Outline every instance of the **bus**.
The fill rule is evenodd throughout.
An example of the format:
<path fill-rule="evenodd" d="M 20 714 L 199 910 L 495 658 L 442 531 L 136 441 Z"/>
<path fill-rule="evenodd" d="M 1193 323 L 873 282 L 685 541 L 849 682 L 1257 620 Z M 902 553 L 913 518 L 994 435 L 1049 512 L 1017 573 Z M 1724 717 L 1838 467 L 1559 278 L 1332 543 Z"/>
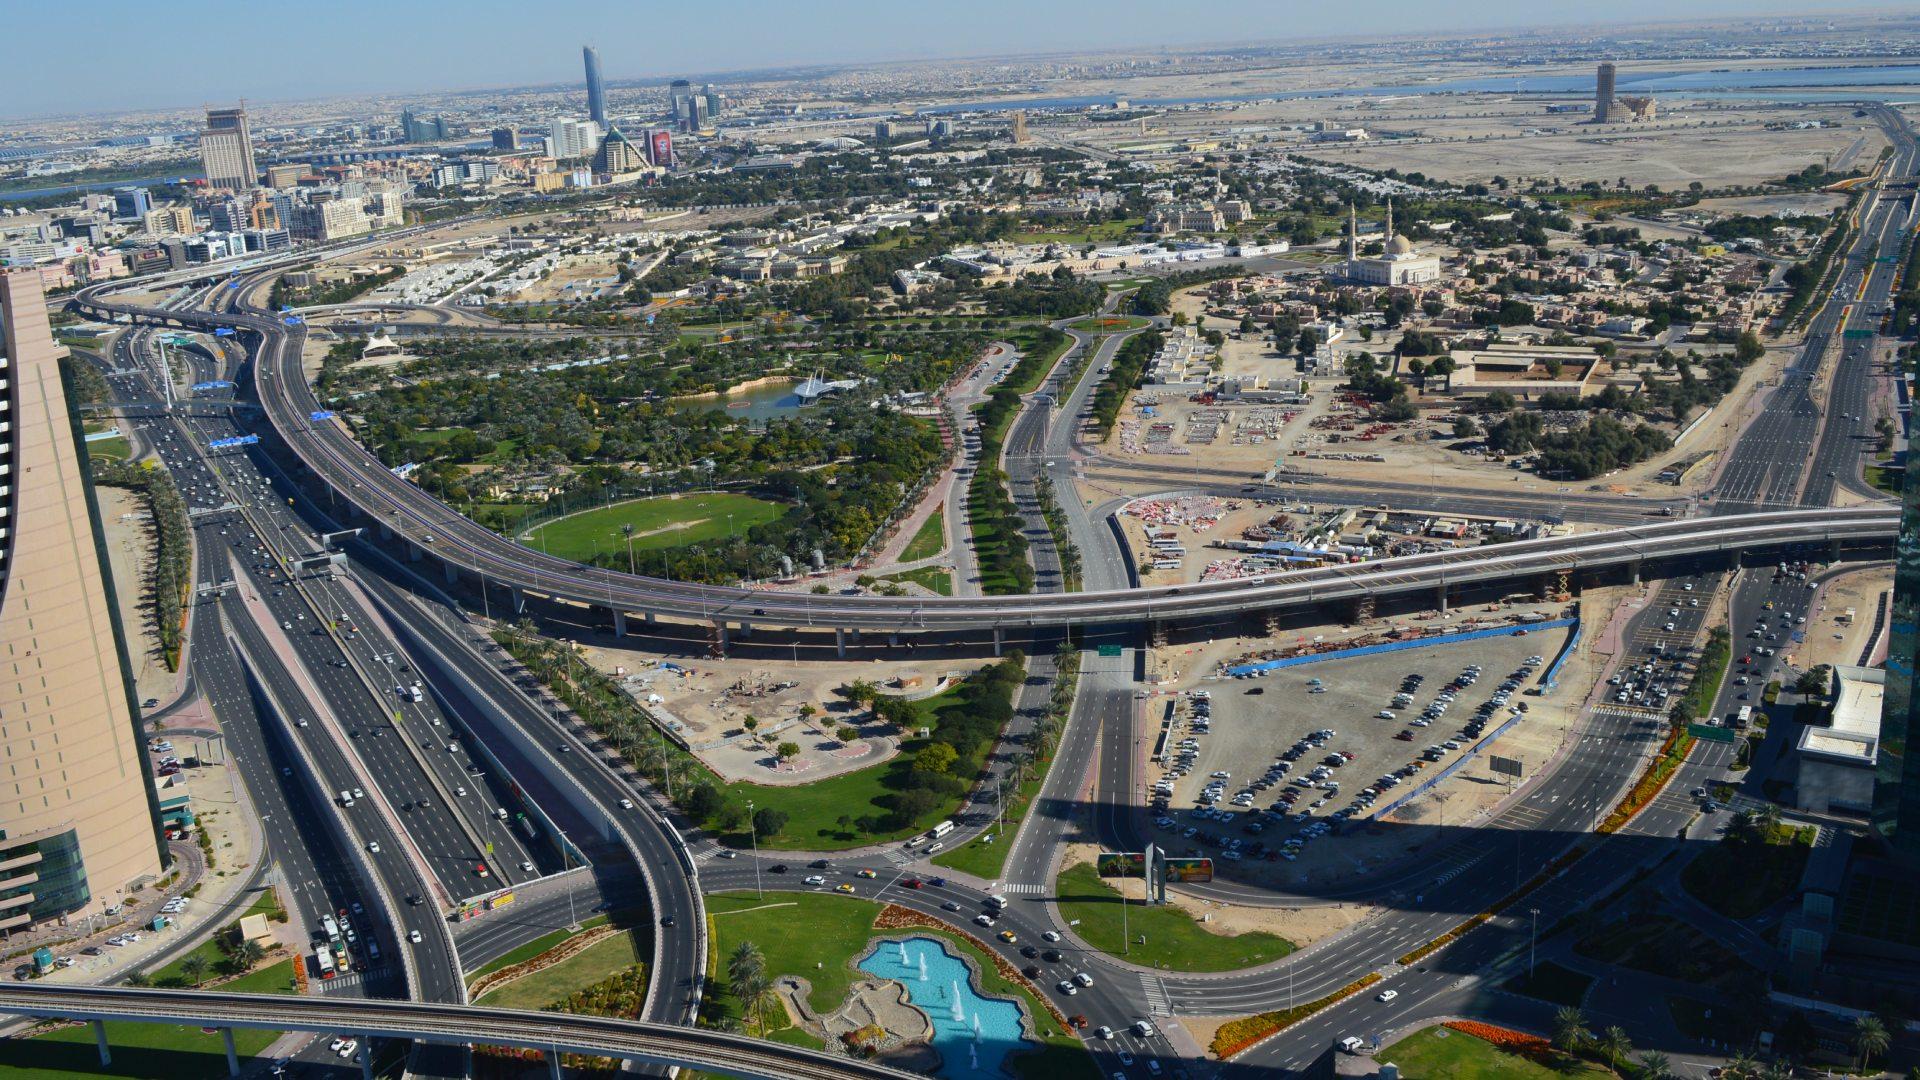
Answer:
<path fill-rule="evenodd" d="M 314 953 L 316 966 L 321 979 L 332 979 L 337 974 L 332 954 L 328 946 L 317 946 Z"/>
<path fill-rule="evenodd" d="M 954 821 L 948 819 L 938 823 L 929 830 L 928 836 L 933 839 L 942 838 L 953 832 L 956 826 Z"/>
<path fill-rule="evenodd" d="M 1753 711 L 1751 705 L 1741 705 L 1734 715 L 1734 727 L 1741 729 L 1748 727 L 1751 721 Z"/>

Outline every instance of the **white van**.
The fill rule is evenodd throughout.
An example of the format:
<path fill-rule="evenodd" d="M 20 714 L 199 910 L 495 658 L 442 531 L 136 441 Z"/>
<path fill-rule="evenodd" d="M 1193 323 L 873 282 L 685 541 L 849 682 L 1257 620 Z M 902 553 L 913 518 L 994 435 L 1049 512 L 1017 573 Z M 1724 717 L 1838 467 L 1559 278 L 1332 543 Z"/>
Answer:
<path fill-rule="evenodd" d="M 350 791 L 346 790 L 339 791 L 338 800 L 339 804 L 343 807 L 350 807 L 354 805 L 355 801 Z"/>

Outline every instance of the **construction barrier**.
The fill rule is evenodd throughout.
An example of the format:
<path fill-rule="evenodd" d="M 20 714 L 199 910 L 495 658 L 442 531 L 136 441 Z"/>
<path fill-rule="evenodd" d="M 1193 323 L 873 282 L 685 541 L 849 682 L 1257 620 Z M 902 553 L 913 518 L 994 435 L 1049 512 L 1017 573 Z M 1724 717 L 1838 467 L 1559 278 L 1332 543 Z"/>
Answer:
<path fill-rule="evenodd" d="M 1388 653 L 1423 647 L 1512 635 L 1517 631 L 1535 632 L 1577 626 L 1579 619 L 1561 619 L 1411 639 L 1239 665 L 1225 669 L 1227 676 L 1240 676 L 1325 661 Z"/>

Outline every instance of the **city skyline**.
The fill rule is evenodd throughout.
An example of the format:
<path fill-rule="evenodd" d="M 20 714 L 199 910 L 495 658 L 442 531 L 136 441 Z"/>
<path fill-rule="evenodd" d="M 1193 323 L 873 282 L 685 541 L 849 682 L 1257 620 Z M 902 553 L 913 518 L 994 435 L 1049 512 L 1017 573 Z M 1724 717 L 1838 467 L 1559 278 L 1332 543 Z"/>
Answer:
<path fill-rule="evenodd" d="M 458 23 L 433 18 L 414 28 L 397 21 L 406 14 L 358 0 L 331 7 L 326 22 L 282 19 L 265 23 L 220 18 L 217 0 L 193 0 L 177 20 L 108 22 L 89 41 L 96 67 L 81 85 L 57 77 L 71 56 L 54 49 L 27 56 L 0 115 L 12 120 L 182 107 L 243 97 L 257 103 L 302 101 L 334 96 L 431 93 L 552 86 L 581 87 L 578 51 L 584 43 L 602 51 L 605 78 L 612 82 L 721 75 L 793 67 L 1029 56 L 1060 52 L 1254 45 L 1371 33 L 1472 32 L 1619 25 L 1639 20 L 1671 20 L 1672 7 L 1647 0 L 1621 0 L 1597 23 L 1589 5 L 1557 0 L 1516 9 L 1476 0 L 1440 5 L 1382 0 L 1366 26 L 1354 27 L 1344 12 L 1229 0 L 1205 23 L 1164 26 L 1147 21 L 1155 10 L 1138 0 L 1058 5 L 1041 12 L 1002 0 L 987 0 L 970 19 L 953 26 L 937 10 L 894 12 L 865 0 L 809 11 L 803 21 L 778 5 L 750 2 L 762 15 L 741 18 L 721 36 L 692 13 L 671 8 L 643 13 L 579 0 L 562 1 L 535 25 L 503 22 L 513 11 L 497 1 L 469 6 Z M 1806 17 L 1863 11 L 1840 0 L 1790 4 L 1780 0 L 1702 0 L 1688 8 L 1687 22 L 1734 15 Z M 222 66 L 171 70 L 161 85 L 154 80 L 159 57 L 204 46 L 206 25 L 227 27 Z M 58 10 L 29 9 L 9 15 L 23 40 L 43 39 L 61 24 Z M 393 32 L 372 38 L 358 32 L 356 15 L 376 13 Z M 279 48 L 291 30 L 309 46 L 294 56 Z M 485 60 L 510 41 L 514 65 Z M 662 40 L 674 43 L 666 55 L 652 45 Z"/>

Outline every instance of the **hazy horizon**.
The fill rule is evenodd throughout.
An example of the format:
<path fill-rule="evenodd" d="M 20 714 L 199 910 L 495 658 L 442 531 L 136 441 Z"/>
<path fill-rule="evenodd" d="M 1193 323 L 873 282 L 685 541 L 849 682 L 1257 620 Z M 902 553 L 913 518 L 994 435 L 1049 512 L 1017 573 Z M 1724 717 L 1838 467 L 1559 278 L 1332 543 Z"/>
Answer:
<path fill-rule="evenodd" d="M 1732 16 L 1821 17 L 1876 9 L 1836 0 L 1693 0 L 1678 14 L 1669 0 L 1615 0 L 1599 12 L 1586 0 L 1544 0 L 1521 9 L 1491 0 L 1375 0 L 1358 25 L 1341 10 L 1292 0 L 1216 0 L 1202 20 L 1169 21 L 1167 6 L 1135 0 L 1077 1 L 1040 6 L 1001 0 L 977 0 L 958 21 L 945 6 L 905 9 L 871 0 L 847 0 L 804 6 L 747 0 L 728 8 L 674 6 L 657 8 L 557 0 L 540 5 L 538 22 L 528 23 L 526 5 L 480 0 L 443 11 L 355 0 L 284 12 L 223 0 L 183 0 L 138 19 L 104 19 L 79 26 L 65 8 L 35 4 L 7 15 L 14 41 L 48 44 L 9 63 L 16 73 L 1 113 L 9 119 L 191 107 L 204 102 L 287 102 L 342 95 L 427 94 L 578 82 L 581 44 L 596 44 L 609 83 L 807 65 L 854 65 L 1138 47 L 1142 49 L 1360 35 L 1617 25 L 1639 21 L 1705 21 Z"/>

